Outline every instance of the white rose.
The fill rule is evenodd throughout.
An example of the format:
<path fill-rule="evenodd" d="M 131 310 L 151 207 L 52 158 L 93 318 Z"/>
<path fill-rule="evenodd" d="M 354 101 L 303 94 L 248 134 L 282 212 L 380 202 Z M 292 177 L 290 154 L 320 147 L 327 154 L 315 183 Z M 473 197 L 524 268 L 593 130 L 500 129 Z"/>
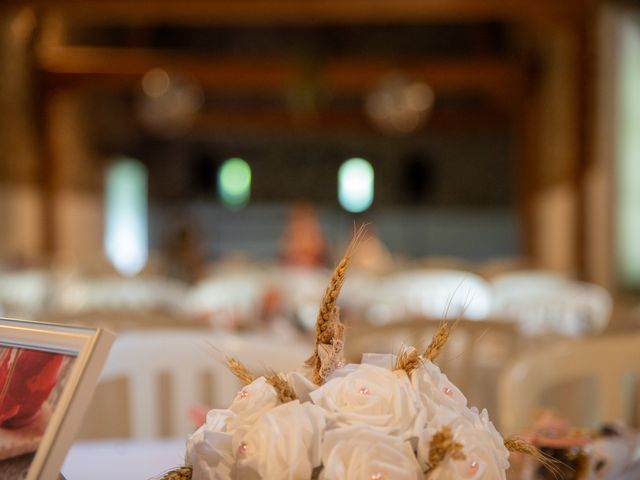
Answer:
<path fill-rule="evenodd" d="M 251 478 L 257 475 L 264 480 L 295 479 L 310 480 L 313 469 L 321 464 L 320 451 L 321 440 L 325 425 L 325 418 L 322 409 L 310 403 L 302 404 L 296 400 L 281 405 L 267 412 L 249 429 L 241 440 L 237 450 L 238 468 L 239 478 Z"/>
<path fill-rule="evenodd" d="M 234 477 L 235 462 L 232 444 L 232 436 L 226 432 L 226 421 L 234 414 L 228 410 L 211 410 L 207 415 L 207 421 L 190 436 L 187 442 L 185 463 L 193 469 L 192 480 L 229 480 Z"/>
<path fill-rule="evenodd" d="M 411 375 L 411 382 L 418 393 L 423 405 L 427 410 L 427 416 L 430 421 L 433 417 L 433 413 L 437 408 L 437 406 L 444 406 L 456 412 L 460 412 L 466 409 L 467 404 L 467 400 L 463 393 L 449 380 L 447 376 L 440 371 L 439 367 L 429 361 L 425 361 L 422 365 L 414 370 Z"/>
<path fill-rule="evenodd" d="M 289 384 L 295 392 L 297 398 L 302 402 L 310 401 L 309 393 L 319 387 L 309 379 L 304 373 L 297 371 L 293 371 L 286 374 L 286 379 Z"/>
<path fill-rule="evenodd" d="M 251 383 L 242 388 L 235 397 L 229 408 L 229 410 L 235 414 L 227 420 L 227 431 L 234 434 L 234 440 L 237 436 L 241 436 L 266 412 L 277 406 L 279 402 L 277 393 L 273 387 L 267 383 L 265 377 L 259 377 Z"/>
<path fill-rule="evenodd" d="M 354 480 L 389 479 L 417 480 L 423 478 L 423 473 L 417 461 L 410 443 L 394 436 L 387 435 L 363 426 L 353 426 L 326 431 L 322 447 L 322 462 L 324 467 L 319 478 L 329 480 Z"/>
<path fill-rule="evenodd" d="M 333 378 L 310 394 L 312 401 L 326 410 L 333 428 L 354 425 L 364 425 L 390 435 L 397 435 L 405 439 L 417 434 L 424 426 L 417 423 L 421 413 L 420 401 L 405 372 L 401 371 L 392 372 L 384 368 L 364 364 L 344 376 Z"/>
<path fill-rule="evenodd" d="M 441 408 L 420 437 L 418 444 L 418 459 L 424 467 L 428 464 L 429 448 L 433 435 L 439 431 L 446 425 L 451 429 L 453 440 L 462 445 L 462 450 L 465 456 L 465 460 L 456 460 L 449 456 L 436 468 L 428 474 L 427 479 L 432 480 L 498 480 L 506 478 L 506 471 L 509 466 L 509 454 L 504 445 L 503 439 L 489 420 L 485 409 L 481 414 L 475 409 L 465 409 L 455 415 L 449 408 Z"/>
<path fill-rule="evenodd" d="M 465 419 L 471 423 L 476 429 L 487 432 L 489 440 L 493 449 L 497 456 L 498 462 L 503 465 L 505 469 L 509 467 L 509 453 L 504 444 L 504 439 L 490 420 L 488 412 L 485 408 L 480 413 L 476 407 L 472 407 L 463 411 Z"/>
<path fill-rule="evenodd" d="M 397 359 L 397 355 L 393 354 L 371 353 L 366 353 L 362 355 L 361 364 L 368 364 L 378 366 L 389 370 L 393 370 L 395 366 Z"/>
<path fill-rule="evenodd" d="M 345 376 L 356 371 L 364 364 L 371 365 L 386 369 L 390 371 L 394 369 L 397 358 L 397 355 L 391 354 L 369 353 L 362 354 L 361 364 L 350 363 L 336 369 L 327 377 L 326 381 Z"/>
<path fill-rule="evenodd" d="M 310 393 L 319 387 L 311 380 L 312 372 L 310 368 L 304 367 L 296 371 L 287 372 L 286 376 L 287 382 L 291 385 L 297 397 L 301 402 L 310 401 Z M 361 364 L 367 364 L 373 365 L 392 370 L 396 360 L 397 356 L 392 354 L 363 354 Z M 357 370 L 360 366 L 360 364 L 346 364 L 338 368 L 331 373 L 326 380 L 328 381 L 335 378 L 343 377 Z"/>

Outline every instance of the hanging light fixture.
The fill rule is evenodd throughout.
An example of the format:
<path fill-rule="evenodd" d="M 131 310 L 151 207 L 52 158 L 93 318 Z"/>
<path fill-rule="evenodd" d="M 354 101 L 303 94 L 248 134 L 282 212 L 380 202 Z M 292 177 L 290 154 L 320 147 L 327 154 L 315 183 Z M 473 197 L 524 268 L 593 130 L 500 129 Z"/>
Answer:
<path fill-rule="evenodd" d="M 197 114 L 204 104 L 204 93 L 198 84 L 181 75 L 171 74 L 162 68 L 154 68 L 145 73 L 141 80 L 141 94 L 138 99 L 137 110 L 140 121 L 150 130 L 168 136 L 175 136 L 185 133 L 193 123 Z"/>
<path fill-rule="evenodd" d="M 424 125 L 432 110 L 434 101 L 434 93 L 432 88 L 424 83 L 410 80 L 398 73 L 392 73 L 382 78 L 377 87 L 369 95 L 366 100 L 365 109 L 368 116 L 376 127 L 385 134 L 396 136 L 410 134 L 416 131 Z"/>

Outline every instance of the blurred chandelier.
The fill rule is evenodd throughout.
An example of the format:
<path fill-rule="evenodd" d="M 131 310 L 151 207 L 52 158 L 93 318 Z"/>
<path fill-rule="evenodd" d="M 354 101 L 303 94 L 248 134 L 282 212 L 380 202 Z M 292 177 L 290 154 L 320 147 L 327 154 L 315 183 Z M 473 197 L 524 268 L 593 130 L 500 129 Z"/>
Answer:
<path fill-rule="evenodd" d="M 180 75 L 170 74 L 161 68 L 154 68 L 145 73 L 141 81 L 141 94 L 138 99 L 137 106 L 137 114 L 143 125 L 150 130 L 168 136 L 175 136 L 185 133 L 193 124 L 199 111 L 202 107 L 204 102 L 204 94 L 199 85 Z"/>
<path fill-rule="evenodd" d="M 386 134 L 395 136 L 411 134 L 421 128 L 426 122 L 433 108 L 434 98 L 433 89 L 427 84 L 410 80 L 398 73 L 392 73 L 382 78 L 377 87 L 366 97 L 365 109 L 368 116 L 375 126 L 381 131 Z"/>

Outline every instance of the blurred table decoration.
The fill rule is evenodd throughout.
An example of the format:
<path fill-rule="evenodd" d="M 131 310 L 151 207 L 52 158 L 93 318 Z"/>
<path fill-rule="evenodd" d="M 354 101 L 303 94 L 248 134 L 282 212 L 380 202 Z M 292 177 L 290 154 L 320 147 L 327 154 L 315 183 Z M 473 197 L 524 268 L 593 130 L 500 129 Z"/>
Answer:
<path fill-rule="evenodd" d="M 328 246 L 317 211 L 311 204 L 303 203 L 293 204 L 290 211 L 281 241 L 280 252 L 280 259 L 283 265 L 290 267 L 300 267 L 307 268 L 322 267 L 327 264 L 328 256 Z"/>
<path fill-rule="evenodd" d="M 539 417 L 530 433 L 523 435 L 544 453 L 557 461 L 555 470 L 550 470 L 530 457 L 524 458 L 517 458 L 516 454 L 512 457 L 513 473 L 510 478 L 521 480 L 551 480 L 559 477 L 565 480 L 618 480 L 630 472 L 639 473 L 640 466 L 637 462 L 640 458 L 640 434 L 618 424 L 606 424 L 596 430 L 575 428 L 565 419 L 550 411 L 544 411 Z"/>

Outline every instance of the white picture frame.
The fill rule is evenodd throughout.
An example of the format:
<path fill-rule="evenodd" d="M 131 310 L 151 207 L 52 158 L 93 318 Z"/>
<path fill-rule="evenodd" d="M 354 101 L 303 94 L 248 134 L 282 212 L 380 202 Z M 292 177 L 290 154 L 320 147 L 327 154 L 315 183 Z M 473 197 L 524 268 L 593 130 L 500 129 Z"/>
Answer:
<path fill-rule="evenodd" d="M 68 451 L 74 440 L 90 401 L 101 371 L 115 337 L 111 332 L 99 328 L 79 327 L 30 321 L 0 318 L 0 349 L 24 349 L 55 354 L 61 354 L 65 357 L 74 357 L 69 362 L 63 385 L 59 386 L 59 395 L 51 412 L 25 476 L 25 480 L 42 480 L 57 479 Z M 0 384 L 0 395 L 4 395 L 6 391 Z"/>

